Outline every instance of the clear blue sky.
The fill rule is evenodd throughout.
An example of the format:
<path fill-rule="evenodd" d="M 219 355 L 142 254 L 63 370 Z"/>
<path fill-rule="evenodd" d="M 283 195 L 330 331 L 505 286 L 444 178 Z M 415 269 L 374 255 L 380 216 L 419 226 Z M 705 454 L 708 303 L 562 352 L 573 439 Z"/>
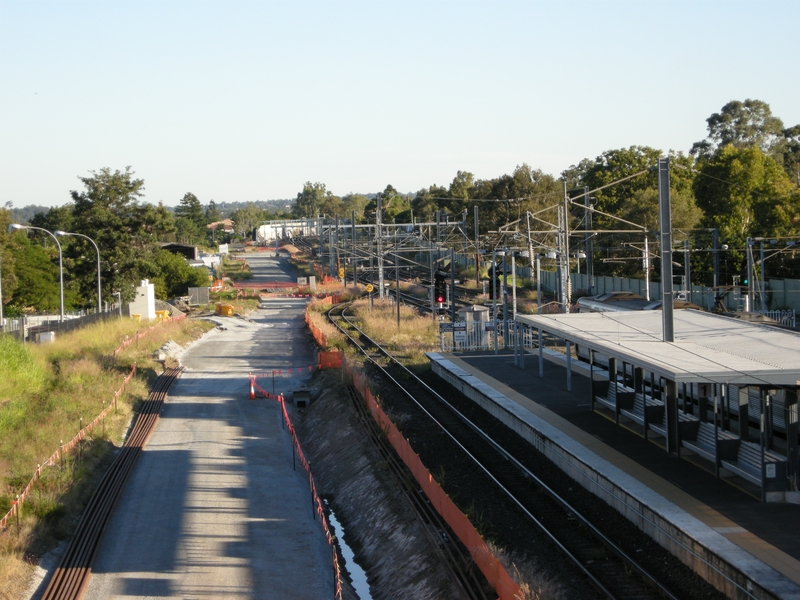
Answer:
<path fill-rule="evenodd" d="M 756 98 L 768 102 L 787 127 L 800 123 L 800 85 L 797 70 L 797 26 L 800 21 L 800 2 L 713 1 L 499 2 L 376 1 L 352 2 L 282 1 L 278 2 L 124 1 L 0 1 L 0 203 L 65 205 L 71 189 L 83 189 L 77 177 L 101 168 L 123 169 L 129 164 L 145 182 L 147 202 L 174 205 L 189 190 L 203 202 L 293 198 L 306 180 L 323 182 L 334 194 L 380 191 L 389 183 L 406 193 L 434 184 L 447 185 L 460 169 L 486 179 L 509 173 L 523 162 L 557 176 L 568 166 L 607 150 L 635 145 L 686 151 L 706 134 L 706 118 L 732 99 Z"/>

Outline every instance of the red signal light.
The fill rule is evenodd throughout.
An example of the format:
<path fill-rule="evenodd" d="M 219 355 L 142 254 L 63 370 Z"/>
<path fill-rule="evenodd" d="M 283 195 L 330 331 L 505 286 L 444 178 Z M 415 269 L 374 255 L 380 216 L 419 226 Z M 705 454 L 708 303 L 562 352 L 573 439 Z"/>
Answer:
<path fill-rule="evenodd" d="M 437 297 L 437 302 L 439 303 L 443 303 L 444 301 L 444 297 L 440 295 L 438 296 Z"/>

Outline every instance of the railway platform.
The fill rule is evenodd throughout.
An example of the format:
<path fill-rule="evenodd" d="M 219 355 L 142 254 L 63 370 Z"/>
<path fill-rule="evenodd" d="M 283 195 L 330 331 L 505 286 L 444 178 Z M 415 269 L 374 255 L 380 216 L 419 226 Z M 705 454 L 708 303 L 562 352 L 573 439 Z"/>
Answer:
<path fill-rule="evenodd" d="M 612 505 L 731 597 L 754 598 L 800 598 L 800 505 L 789 503 L 761 503 L 750 490 L 733 487 L 697 465 L 618 425 L 590 407 L 589 377 L 573 364 L 570 392 L 566 387 L 566 362 L 555 357 L 544 361 L 544 374 L 540 377 L 538 359 L 528 354 L 523 368 L 515 364 L 513 351 L 494 353 L 485 351 L 459 354 L 429 353 L 435 372 L 467 394 L 534 444 L 580 483 Z"/>

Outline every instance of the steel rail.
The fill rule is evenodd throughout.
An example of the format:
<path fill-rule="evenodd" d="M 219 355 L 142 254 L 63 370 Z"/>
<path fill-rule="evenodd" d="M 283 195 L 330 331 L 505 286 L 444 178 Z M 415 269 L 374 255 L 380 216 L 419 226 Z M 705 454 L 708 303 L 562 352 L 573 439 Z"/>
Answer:
<path fill-rule="evenodd" d="M 91 567 L 98 550 L 103 534 L 126 483 L 132 473 L 137 460 L 153 430 L 169 389 L 182 371 L 181 367 L 168 369 L 157 379 L 147 399 L 143 404 L 128 438 L 102 479 L 86 507 L 70 544 L 53 574 L 41 600 L 81 600 L 91 577 Z"/>
<path fill-rule="evenodd" d="M 674 600 L 679 600 L 667 588 L 606 536 L 541 479 L 525 467 L 479 427 L 473 423 L 439 394 L 422 381 L 410 370 L 348 319 L 342 310 L 342 318 L 384 356 L 399 367 L 411 378 L 451 411 L 454 415 L 543 490 L 552 499 L 575 518 L 588 528 L 597 539 L 665 597 Z M 610 598 L 616 597 L 584 565 L 581 560 L 566 548 L 542 522 L 533 515 L 514 494 L 498 481 L 485 465 L 467 449 L 463 445 L 444 425 L 414 398 L 412 394 L 368 354 L 360 344 L 356 343 L 361 352 L 394 383 L 475 463 L 477 467 L 489 477 L 569 559 L 592 583 L 600 591 Z M 349 332 L 335 324 L 348 338 L 353 339 Z"/>
<path fill-rule="evenodd" d="M 455 547 L 446 533 L 450 528 L 422 492 L 406 466 L 399 458 L 386 437 L 369 414 L 365 403 L 359 400 L 357 391 L 351 384 L 348 388 L 348 394 L 356 412 L 359 421 L 377 450 L 388 471 L 402 491 L 405 498 L 421 525 L 433 548 L 439 556 L 448 574 L 465 598 L 473 600 L 489 600 L 479 580 L 475 577 L 473 569 L 463 570 L 468 565 L 474 564 L 469 554 L 459 547 Z"/>
<path fill-rule="evenodd" d="M 486 584 L 476 572 L 474 562 L 468 551 L 458 541 L 454 544 L 446 532 L 451 531 L 449 526 L 420 489 L 407 467 L 399 458 L 396 452 L 368 412 L 365 403 L 354 400 L 355 390 L 349 385 L 350 400 L 355 406 L 359 420 L 367 430 L 370 437 L 387 466 L 390 473 L 403 490 L 407 499 L 420 522 L 434 549 L 441 559 L 444 567 L 465 598 L 472 600 L 484 600 L 488 598 L 484 589 Z M 342 305 L 337 305 L 328 311 L 329 319 L 334 311 L 341 310 Z"/>

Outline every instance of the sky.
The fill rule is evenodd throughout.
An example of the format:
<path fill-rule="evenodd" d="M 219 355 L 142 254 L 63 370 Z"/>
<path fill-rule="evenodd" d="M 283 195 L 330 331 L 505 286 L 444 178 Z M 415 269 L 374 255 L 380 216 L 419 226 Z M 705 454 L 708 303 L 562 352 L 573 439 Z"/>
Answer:
<path fill-rule="evenodd" d="M 405 194 L 434 184 L 448 186 L 460 169 L 485 180 L 510 173 L 523 162 L 558 177 L 569 166 L 612 149 L 641 145 L 686 152 L 706 135 L 706 119 L 731 100 L 760 99 L 788 126 L 800 123 L 800 82 L 796 70 L 796 26 L 800 19 L 800 2 L 718 0 L 493 2 L 453 1 L 176 1 L 38 1 L 0 0 L 0 204 L 59 206 L 70 202 L 70 190 L 83 190 L 80 179 L 104 167 L 122 170 L 129 165 L 145 183 L 145 202 L 176 205 L 187 191 L 204 203 L 294 198 L 307 181 L 324 183 L 334 194 L 378 192 L 390 184 Z"/>

